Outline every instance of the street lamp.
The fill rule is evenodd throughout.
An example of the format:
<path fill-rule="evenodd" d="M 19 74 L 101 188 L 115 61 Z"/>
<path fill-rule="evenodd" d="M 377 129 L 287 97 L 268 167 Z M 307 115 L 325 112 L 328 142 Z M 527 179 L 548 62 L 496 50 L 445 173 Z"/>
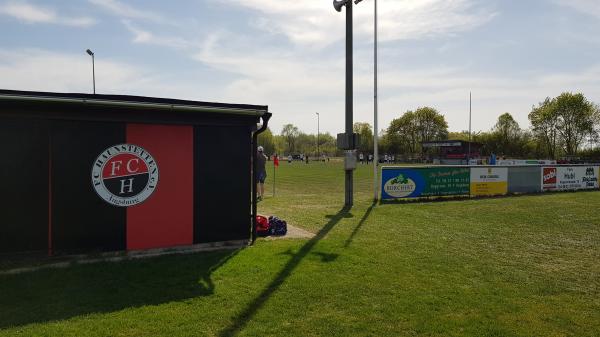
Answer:
<path fill-rule="evenodd" d="M 87 48 L 86 53 L 92 57 L 93 75 L 93 94 L 95 94 L 96 93 L 95 88 L 95 63 L 94 54 L 89 48 L 88 50 Z"/>
<path fill-rule="evenodd" d="M 318 124 L 317 135 L 317 160 L 320 161 L 319 141 L 320 127 L 320 116 L 318 112 L 316 112 Z"/>
<path fill-rule="evenodd" d="M 353 131 L 353 31 L 352 0 L 333 0 L 333 6 L 336 11 L 341 12 L 343 6 L 346 6 L 346 76 L 345 99 L 345 137 L 347 149 L 352 152 L 356 149 L 355 138 Z M 345 206 L 353 206 L 353 172 L 349 164 L 345 168 Z M 355 0 L 354 3 L 357 4 L 363 0 Z M 346 161 L 351 154 L 347 153 Z"/>

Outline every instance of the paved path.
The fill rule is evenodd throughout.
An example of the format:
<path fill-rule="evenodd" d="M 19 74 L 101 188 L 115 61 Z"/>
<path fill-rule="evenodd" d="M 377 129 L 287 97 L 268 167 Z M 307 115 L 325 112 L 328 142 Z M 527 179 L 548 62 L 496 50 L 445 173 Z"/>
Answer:
<path fill-rule="evenodd" d="M 312 233 L 298 227 L 293 226 L 288 224 L 287 228 L 288 228 L 287 234 L 284 236 L 270 236 L 265 238 L 269 240 L 286 239 L 309 238 L 315 237 L 313 236 L 316 235 Z"/>

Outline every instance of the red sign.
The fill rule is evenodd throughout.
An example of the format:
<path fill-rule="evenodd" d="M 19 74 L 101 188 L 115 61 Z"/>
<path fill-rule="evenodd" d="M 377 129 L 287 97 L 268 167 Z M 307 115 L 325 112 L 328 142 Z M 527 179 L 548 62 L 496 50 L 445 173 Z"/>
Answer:
<path fill-rule="evenodd" d="M 543 169 L 543 188 L 545 189 L 549 189 L 556 188 L 557 180 L 557 169 L 554 167 L 546 167 L 544 168 Z"/>

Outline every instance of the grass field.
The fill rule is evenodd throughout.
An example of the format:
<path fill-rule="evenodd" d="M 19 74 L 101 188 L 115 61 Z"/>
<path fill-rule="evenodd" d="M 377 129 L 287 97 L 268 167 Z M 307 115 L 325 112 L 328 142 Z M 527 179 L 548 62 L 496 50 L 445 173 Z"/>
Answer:
<path fill-rule="evenodd" d="M 279 216 L 316 234 L 311 240 L 259 240 L 255 246 L 240 250 L 157 258 L 117 263 L 104 263 L 0 277 L 0 336 L 359 336 L 600 336 L 600 191 L 422 203 L 371 204 L 372 168 L 363 166 L 356 171 L 355 208 L 343 209 L 343 176 L 340 163 L 292 164 L 283 163 L 277 172 L 277 195 L 272 197 L 272 170 L 267 183 L 268 196 L 259 205 L 260 212 Z"/>

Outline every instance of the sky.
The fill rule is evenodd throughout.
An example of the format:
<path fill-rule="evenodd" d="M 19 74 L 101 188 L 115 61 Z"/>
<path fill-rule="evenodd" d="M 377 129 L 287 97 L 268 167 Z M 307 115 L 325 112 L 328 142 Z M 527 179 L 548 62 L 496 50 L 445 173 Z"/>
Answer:
<path fill-rule="evenodd" d="M 269 127 L 278 134 L 284 124 L 292 123 L 305 133 L 317 133 L 317 111 L 320 117 L 320 131 L 335 134 L 344 131 L 345 47 L 345 13 L 336 13 L 330 0 L 189 0 L 168 1 L 148 0 L 69 0 L 35 1 L 0 0 L 0 89 L 88 93 L 92 91 L 91 59 L 84 51 L 89 48 L 96 54 L 96 93 L 138 95 L 216 102 L 267 105 L 273 114 Z M 600 104 L 600 0 L 379 0 L 379 129 L 384 129 L 404 112 L 430 105 L 445 115 L 450 131 L 468 130 L 469 91 L 472 95 L 473 130 L 490 130 L 501 113 L 510 112 L 524 129 L 530 126 L 527 117 L 533 105 L 564 92 L 580 92 L 592 101 Z M 374 23 L 374 0 L 364 0 L 354 8 L 354 121 L 373 123 Z"/>

